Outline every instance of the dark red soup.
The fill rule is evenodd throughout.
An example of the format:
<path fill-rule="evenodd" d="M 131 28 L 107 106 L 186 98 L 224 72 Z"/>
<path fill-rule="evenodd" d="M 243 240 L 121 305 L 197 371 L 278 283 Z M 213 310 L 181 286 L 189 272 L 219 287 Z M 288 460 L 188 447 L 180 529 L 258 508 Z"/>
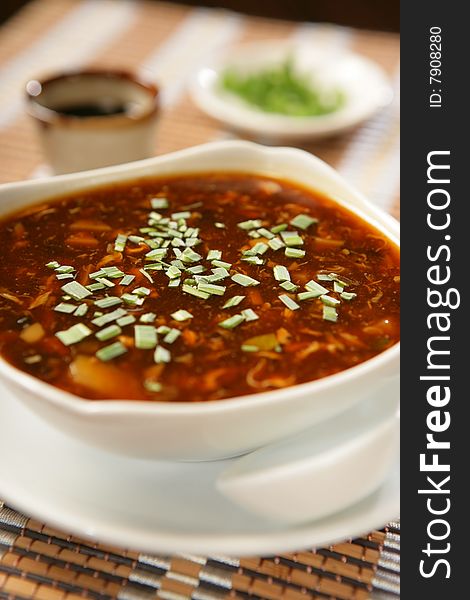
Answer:
<path fill-rule="evenodd" d="M 399 256 L 397 248 L 377 231 L 334 202 L 291 183 L 247 174 L 209 174 L 140 181 L 100 188 L 44 202 L 0 221 L 0 352 L 9 363 L 53 385 L 89 399 L 136 399 L 166 401 L 209 401 L 281 388 L 321 378 L 361 363 L 395 344 L 399 338 Z"/>

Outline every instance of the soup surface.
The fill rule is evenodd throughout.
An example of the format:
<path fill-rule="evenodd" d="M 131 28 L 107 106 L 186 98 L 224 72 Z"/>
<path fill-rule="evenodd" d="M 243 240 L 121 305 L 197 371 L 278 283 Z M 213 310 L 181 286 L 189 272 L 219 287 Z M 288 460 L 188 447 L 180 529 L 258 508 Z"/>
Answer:
<path fill-rule="evenodd" d="M 256 175 L 224 173 L 145 180 L 99 188 L 38 204 L 0 221 L 0 353 L 11 364 L 55 386 L 90 399 L 133 399 L 167 401 L 210 401 L 285 387 L 321 378 L 361 363 L 395 344 L 399 338 L 399 257 L 397 248 L 380 233 L 342 207 L 316 193 L 293 184 Z"/>

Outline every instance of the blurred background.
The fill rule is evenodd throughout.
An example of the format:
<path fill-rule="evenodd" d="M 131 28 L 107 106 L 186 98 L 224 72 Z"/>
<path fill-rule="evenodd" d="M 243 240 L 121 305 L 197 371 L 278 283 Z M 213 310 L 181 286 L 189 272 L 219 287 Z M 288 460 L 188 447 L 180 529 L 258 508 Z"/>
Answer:
<path fill-rule="evenodd" d="M 154 154 L 161 154 L 201 143 L 247 136 L 212 118 L 211 112 L 196 104 L 188 86 L 198 69 L 223 54 L 231 57 L 242 44 L 277 40 L 312 44 L 325 58 L 325 65 L 333 56 L 358 56 L 373 64 L 387 78 L 391 100 L 352 129 L 323 139 L 300 140 L 287 142 L 314 153 L 334 167 L 376 203 L 397 216 L 399 212 L 399 0 L 297 0 L 289 2 L 239 0 L 167 2 L 147 0 L 1 0 L 0 6 L 0 70 L 0 183 L 50 174 L 30 116 L 26 114 L 24 92 L 28 80 L 69 69 L 98 68 L 121 68 L 143 75 L 161 88 L 159 124 L 154 142 Z M 364 101 L 370 100 L 375 90 L 366 81 L 361 92 Z"/>
<path fill-rule="evenodd" d="M 254 15 L 302 21 L 322 21 L 358 27 L 388 31 L 399 31 L 399 2 L 391 0 L 298 0 L 294 2 L 271 0 L 228 0 L 216 2 L 208 1 L 188 0 L 185 4 L 212 7 L 221 7 Z M 0 4 L 0 23 L 6 19 L 31 0 L 3 0 Z"/>

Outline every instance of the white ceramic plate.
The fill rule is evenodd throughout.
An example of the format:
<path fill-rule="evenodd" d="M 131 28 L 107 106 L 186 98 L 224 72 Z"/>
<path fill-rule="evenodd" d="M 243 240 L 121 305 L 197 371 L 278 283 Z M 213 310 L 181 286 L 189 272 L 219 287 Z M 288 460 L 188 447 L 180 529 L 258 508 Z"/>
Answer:
<path fill-rule="evenodd" d="M 218 475 L 227 465 L 227 461 L 200 463 L 180 463 L 158 462 L 126 458 L 101 451 L 69 438 L 47 424 L 20 403 L 0 383 L 0 497 L 14 507 L 51 525 L 81 536 L 146 552 L 245 555 L 273 553 L 327 544 L 364 533 L 396 517 L 399 509 L 399 477 L 397 463 L 379 490 L 361 502 L 333 516 L 299 526 L 291 526 L 252 515 L 233 504 L 216 491 L 215 482 Z"/>
<path fill-rule="evenodd" d="M 195 103 L 210 116 L 235 129 L 260 139 L 277 141 L 313 139 L 339 133 L 354 127 L 388 104 L 392 98 L 391 86 L 383 70 L 376 64 L 366 58 L 348 51 L 326 54 L 324 48 L 311 43 L 297 43 L 286 41 L 248 43 L 199 68 L 189 88 Z M 345 104 L 336 111 L 326 115 L 307 117 L 295 117 L 266 113 L 250 105 L 236 96 L 220 89 L 221 74 L 227 66 L 232 66 L 243 73 L 253 72 L 282 62 L 291 55 L 298 70 L 311 76 L 312 80 L 326 90 L 331 89 L 341 90 L 345 96 Z"/>

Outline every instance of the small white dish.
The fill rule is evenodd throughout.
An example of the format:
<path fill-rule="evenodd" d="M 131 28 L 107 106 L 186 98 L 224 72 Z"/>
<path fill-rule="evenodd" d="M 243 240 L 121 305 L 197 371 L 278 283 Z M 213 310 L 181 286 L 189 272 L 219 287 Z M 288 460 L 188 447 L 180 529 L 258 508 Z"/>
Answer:
<path fill-rule="evenodd" d="M 92 540 L 146 552 L 170 554 L 187 553 L 207 555 L 222 554 L 235 556 L 279 553 L 328 544 L 363 534 L 397 517 L 399 510 L 399 481 L 398 464 L 394 465 L 383 484 L 377 491 L 360 502 L 332 516 L 300 525 L 291 525 L 249 513 L 222 496 L 216 489 L 214 482 L 227 465 L 226 461 L 199 463 L 178 463 L 137 460 L 111 454 L 75 440 L 52 427 L 17 401 L 10 391 L 0 382 L 0 420 L 2 427 L 0 438 L 0 498 L 18 510 L 58 528 Z"/>
<path fill-rule="evenodd" d="M 368 496 L 380 486 L 387 475 L 397 455 L 399 435 L 398 399 L 391 398 L 373 398 L 325 422 L 280 442 L 266 446 L 231 462 L 218 478 L 217 489 L 240 506 L 258 515 L 294 524 L 324 517 L 340 511 Z"/>
<path fill-rule="evenodd" d="M 46 160 L 55 174 L 68 173 L 133 161 L 149 157 L 154 154 L 155 133 L 159 115 L 159 91 L 155 85 L 125 71 L 88 69 L 83 71 L 67 71 L 46 79 L 29 81 L 26 86 L 28 112 L 33 117 Z"/>
<path fill-rule="evenodd" d="M 329 136 L 355 127 L 392 101 L 392 90 L 386 74 L 377 64 L 357 54 L 347 51 L 326 54 L 324 48 L 313 43 L 297 43 L 283 40 L 245 44 L 217 58 L 212 62 L 200 67 L 190 85 L 191 96 L 199 108 L 210 116 L 234 129 L 258 139 L 278 141 L 302 141 Z M 345 102 L 338 110 L 326 115 L 306 117 L 296 117 L 264 112 L 221 88 L 221 77 L 226 67 L 232 67 L 242 73 L 252 73 L 281 63 L 290 56 L 299 72 L 309 74 L 314 82 L 322 88 L 340 90 L 345 95 Z"/>
<path fill-rule="evenodd" d="M 0 378 L 16 397 L 44 419 L 70 435 L 106 450 L 139 458 L 179 460 L 212 460 L 236 456 L 279 440 L 333 416 L 368 398 L 399 397 L 399 347 L 398 343 L 379 354 L 351 368 L 318 380 L 276 390 L 212 402 L 193 403 L 189 402 L 89 401 L 50 385 L 15 368 L 0 357 Z M 229 141 L 202 145 L 152 159 L 85 172 L 0 186 L 0 216 L 52 197 L 77 192 L 101 185 L 107 185 L 148 177 L 162 177 L 175 174 L 227 171 L 254 173 L 289 180 L 318 191 L 333 199 L 379 230 L 393 243 L 399 246 L 399 224 L 395 219 L 370 203 L 327 164 L 309 153 L 292 148 L 272 148 L 242 141 Z"/>

